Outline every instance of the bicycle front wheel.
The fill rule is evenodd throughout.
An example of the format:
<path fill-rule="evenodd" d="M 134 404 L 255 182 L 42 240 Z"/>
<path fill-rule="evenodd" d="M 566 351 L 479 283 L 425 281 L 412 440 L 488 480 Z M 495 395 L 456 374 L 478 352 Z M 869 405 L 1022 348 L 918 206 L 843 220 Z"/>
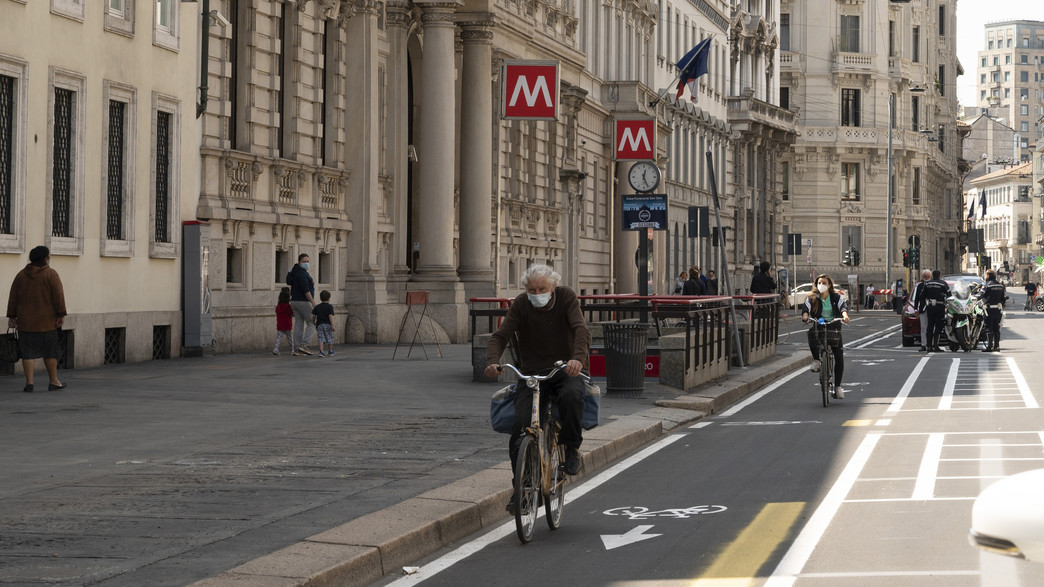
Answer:
<path fill-rule="evenodd" d="M 515 485 L 514 490 L 516 502 L 515 517 L 517 535 L 523 544 L 528 543 L 533 537 L 537 515 L 540 495 L 540 458 L 538 444 L 532 436 L 526 434 L 521 440 L 518 453 L 515 475 Z"/>
<path fill-rule="evenodd" d="M 564 470 L 565 452 L 565 447 L 557 442 L 557 434 L 552 431 L 548 443 L 549 449 L 548 490 L 544 503 L 548 526 L 552 530 L 559 528 L 563 514 L 566 475 Z"/>
<path fill-rule="evenodd" d="M 823 406 L 826 407 L 829 405 L 830 397 L 830 387 L 832 363 L 833 359 L 829 346 L 824 346 L 820 355 L 821 360 L 820 371 L 820 378 Z"/>

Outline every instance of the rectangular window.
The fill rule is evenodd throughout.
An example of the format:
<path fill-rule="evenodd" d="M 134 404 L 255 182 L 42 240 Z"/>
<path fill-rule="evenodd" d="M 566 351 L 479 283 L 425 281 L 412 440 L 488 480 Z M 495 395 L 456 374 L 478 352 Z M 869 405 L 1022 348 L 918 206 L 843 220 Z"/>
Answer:
<path fill-rule="evenodd" d="M 14 105 L 16 80 L 12 77 L 0 74 L 0 233 L 7 234 L 12 234 L 12 214 L 14 159 L 14 135 L 15 111 Z"/>
<path fill-rule="evenodd" d="M 913 167 L 913 183 L 911 195 L 911 201 L 912 205 L 921 205 L 921 167 Z"/>
<path fill-rule="evenodd" d="M 1011 55 L 1006 55 L 1005 58 L 1005 64 L 1011 64 Z"/>
<path fill-rule="evenodd" d="M 981 74 L 980 77 L 980 82 L 981 84 L 985 84 L 986 82 L 986 74 Z"/>
<path fill-rule="evenodd" d="M 1021 63 L 1024 64 L 1028 64 L 1028 55 L 1024 54 L 1023 53 L 1020 57 L 1021 59 Z"/>
<path fill-rule="evenodd" d="M 791 51 L 790 26 L 790 13 L 782 13 L 780 16 L 780 32 L 779 39 L 781 51 Z"/>
<path fill-rule="evenodd" d="M 169 32 L 171 31 L 173 20 L 173 13 L 172 11 L 174 0 L 155 0 L 156 8 L 156 26 L 162 30 Z"/>
<path fill-rule="evenodd" d="M 125 115 L 126 103 L 110 99 L 109 107 L 107 178 L 106 238 L 112 240 L 125 240 L 123 219 L 124 205 L 125 125 Z"/>
<path fill-rule="evenodd" d="M 324 284 L 329 284 L 333 282 L 334 276 L 332 261 L 333 256 L 329 253 L 320 252 L 318 255 L 317 279 L 317 283 Z"/>
<path fill-rule="evenodd" d="M 54 88 L 54 108 L 53 112 L 54 130 L 52 168 L 52 236 L 65 237 L 73 237 L 72 224 L 72 209 L 74 162 L 74 137 L 76 102 L 76 95 L 74 91 L 62 88 Z"/>
<path fill-rule="evenodd" d="M 291 268 L 290 257 L 290 252 L 285 250 L 276 250 L 275 259 L 275 284 L 285 285 L 285 277 Z"/>
<path fill-rule="evenodd" d="M 153 92 L 152 99 L 151 141 L 152 161 L 149 206 L 152 221 L 149 226 L 149 256 L 155 258 L 174 258 L 178 255 L 179 233 L 176 228 L 181 225 L 179 212 L 180 190 L 180 152 L 181 104 L 173 97 Z"/>
<path fill-rule="evenodd" d="M 175 8 L 180 4 L 180 0 L 154 0 L 154 14 L 153 43 L 158 46 L 177 51 L 179 47 L 179 11 Z"/>
<path fill-rule="evenodd" d="M 946 32 L 946 6 L 938 6 L 938 18 L 939 36 L 945 36 Z"/>
<path fill-rule="evenodd" d="M 1005 72 L 1004 73 L 1004 81 L 1006 82 L 1010 81 L 1010 73 L 1012 73 L 1007 71 Z"/>
<path fill-rule="evenodd" d="M 106 8 L 104 16 L 104 30 L 130 37 L 134 36 L 134 14 L 135 0 L 106 0 Z"/>
<path fill-rule="evenodd" d="M 911 61 L 915 63 L 920 62 L 920 26 L 914 26 L 912 30 L 912 50 Z"/>
<path fill-rule="evenodd" d="M 1020 114 L 1024 116 L 1030 115 L 1029 114 L 1029 109 L 1028 105 L 1022 104 L 1024 105 L 1020 105 Z"/>
<path fill-rule="evenodd" d="M 156 126 L 155 197 L 155 243 L 170 243 L 169 226 L 170 182 L 171 162 L 171 112 L 157 112 Z"/>
<path fill-rule="evenodd" d="M 1026 83 L 1030 80 L 1028 78 L 1029 76 L 1029 72 L 1025 71 L 1021 71 L 1023 72 L 1020 72 L 1020 82 Z"/>
<path fill-rule="evenodd" d="M 1000 73 L 998 72 L 993 72 L 992 75 L 992 82 L 997 83 L 999 83 L 1000 79 L 999 77 Z"/>
<path fill-rule="evenodd" d="M 841 170 L 842 174 L 841 181 L 841 198 L 847 200 L 860 200 L 860 188 L 859 163 L 841 163 Z"/>
<path fill-rule="evenodd" d="M 920 109 L 919 98 L 918 96 L 911 96 L 911 116 L 912 130 L 916 132 L 920 130 L 919 113 Z"/>
<path fill-rule="evenodd" d="M 781 108 L 789 110 L 790 108 L 789 100 L 790 96 L 790 88 L 785 86 L 780 88 L 780 95 L 779 105 Z"/>
<path fill-rule="evenodd" d="M 945 144 L 946 140 L 945 133 L 945 127 L 941 125 L 938 128 L 938 147 L 941 152 L 945 152 Z"/>
<path fill-rule="evenodd" d="M 938 68 L 937 88 L 941 96 L 946 96 L 946 69 L 944 65 L 940 65 Z"/>
<path fill-rule="evenodd" d="M 844 88 L 842 89 L 841 112 L 841 126 L 860 126 L 860 90 Z"/>
<path fill-rule="evenodd" d="M 785 202 L 789 200 L 790 188 L 790 166 L 789 162 L 782 162 L 782 198 Z"/>
<path fill-rule="evenodd" d="M 108 0 L 108 13 L 112 14 L 121 18 L 124 17 L 125 9 L 125 0 Z"/>
<path fill-rule="evenodd" d="M 986 91 L 984 90 L 983 89 L 980 93 L 980 98 L 981 100 L 985 100 L 986 98 Z"/>
<path fill-rule="evenodd" d="M 889 19 L 889 25 L 888 29 L 889 35 L 889 57 L 896 57 L 896 38 L 895 21 Z"/>
<path fill-rule="evenodd" d="M 859 38 L 859 25 L 860 17 L 856 15 L 842 15 L 841 19 L 840 50 L 844 52 L 851 52 L 856 53 L 860 51 Z"/>
<path fill-rule="evenodd" d="M 1021 126 L 1020 128 L 1021 132 L 1027 132 L 1029 131 L 1028 122 L 1021 122 Z"/>
<path fill-rule="evenodd" d="M 82 22 L 84 21 L 85 13 L 85 0 L 51 0 L 50 5 L 50 9 L 53 13 L 73 19 Z"/>
<path fill-rule="evenodd" d="M 226 249 L 226 284 L 243 284 L 243 249 L 230 247 Z"/>

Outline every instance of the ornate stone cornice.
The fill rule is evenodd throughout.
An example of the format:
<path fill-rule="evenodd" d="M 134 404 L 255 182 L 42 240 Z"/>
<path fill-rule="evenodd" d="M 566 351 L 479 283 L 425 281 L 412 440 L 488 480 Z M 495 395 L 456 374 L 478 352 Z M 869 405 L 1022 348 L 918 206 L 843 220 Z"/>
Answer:
<path fill-rule="evenodd" d="M 485 42 L 492 43 L 494 36 L 493 30 L 497 24 L 492 14 L 459 14 L 457 24 L 461 27 L 462 31 L 460 36 L 463 42 Z"/>

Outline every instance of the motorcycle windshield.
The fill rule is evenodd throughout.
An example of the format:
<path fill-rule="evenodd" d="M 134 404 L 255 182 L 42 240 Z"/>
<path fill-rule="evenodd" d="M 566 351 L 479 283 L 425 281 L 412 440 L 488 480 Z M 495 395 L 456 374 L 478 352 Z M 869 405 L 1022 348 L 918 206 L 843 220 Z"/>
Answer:
<path fill-rule="evenodd" d="M 961 283 L 955 283 L 951 285 L 950 293 L 953 298 L 960 300 L 968 300 L 970 296 L 970 292 L 968 286 Z"/>

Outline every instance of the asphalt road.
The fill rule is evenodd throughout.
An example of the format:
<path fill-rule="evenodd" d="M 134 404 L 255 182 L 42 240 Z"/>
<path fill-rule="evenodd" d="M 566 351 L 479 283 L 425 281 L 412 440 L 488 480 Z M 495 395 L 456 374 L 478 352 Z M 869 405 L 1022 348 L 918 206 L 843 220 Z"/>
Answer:
<path fill-rule="evenodd" d="M 926 354 L 901 346 L 895 315 L 861 314 L 846 331 L 846 398 L 822 408 L 816 376 L 803 370 L 783 379 L 723 413 L 674 434 L 587 481 L 570 488 L 562 528 L 551 533 L 541 518 L 533 543 L 520 546 L 512 522 L 422 562 L 413 575 L 380 584 L 462 585 L 484 576 L 494 585 L 569 584 L 601 585 L 914 586 L 1027 586 L 1044 584 L 1044 567 L 978 551 L 966 543 L 972 501 L 984 487 L 1000 477 L 1044 466 L 1044 430 L 1038 384 L 1044 373 L 1034 335 L 1044 324 L 1044 314 L 1008 311 L 1001 354 L 974 352 Z"/>

